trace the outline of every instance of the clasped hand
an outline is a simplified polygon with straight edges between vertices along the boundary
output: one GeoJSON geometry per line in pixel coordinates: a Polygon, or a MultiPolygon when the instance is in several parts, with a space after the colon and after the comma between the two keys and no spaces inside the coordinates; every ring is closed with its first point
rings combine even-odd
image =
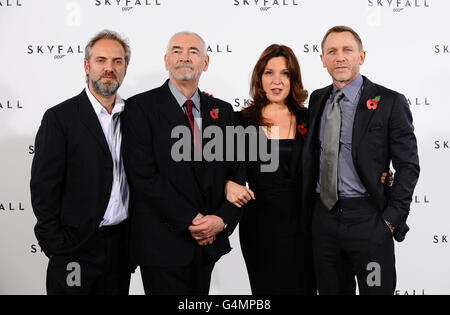
{"type": "Polygon", "coordinates": [[[192,236],[197,242],[200,246],[209,245],[213,243],[216,239],[217,234],[224,230],[225,224],[223,220],[219,217],[215,215],[207,215],[205,216],[200,213],[193,219],[192,223],[188,228],[192,236]]]}

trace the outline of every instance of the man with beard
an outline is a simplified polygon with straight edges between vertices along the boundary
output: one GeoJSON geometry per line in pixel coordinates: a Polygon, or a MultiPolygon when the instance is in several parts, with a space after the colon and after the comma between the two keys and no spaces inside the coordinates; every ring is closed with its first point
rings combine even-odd
{"type": "Polygon", "coordinates": [[[35,142],[35,152],[31,173],[31,196],[33,209],[37,219],[35,234],[43,251],[49,258],[46,283],[48,294],[128,294],[130,280],[128,216],[129,190],[121,156],[121,114],[124,108],[124,101],[116,93],[124,78],[130,58],[130,48],[126,41],[113,31],[105,30],[96,35],[86,46],[84,64],[87,86],[80,94],[47,110],[43,117],[35,142]]]}
{"type": "Polygon", "coordinates": [[[170,40],[165,57],[165,66],[170,78],[160,87],[132,97],[127,103],[123,123],[123,147],[133,204],[131,219],[131,245],[132,267],[140,265],[145,294],[208,294],[212,269],[219,258],[231,250],[228,237],[236,226],[240,213],[239,208],[228,202],[224,196],[225,179],[234,172],[234,163],[219,160],[207,161],[198,159],[198,153],[202,153],[202,130],[210,126],[224,135],[226,126],[234,124],[232,106],[228,103],[202,94],[197,87],[202,72],[207,70],[209,61],[204,40],[195,33],[183,32],[174,35],[170,40]],[[181,141],[173,136],[179,126],[187,130],[189,135],[182,149],[187,151],[190,158],[180,160],[174,156],[174,144],[181,141]]]}

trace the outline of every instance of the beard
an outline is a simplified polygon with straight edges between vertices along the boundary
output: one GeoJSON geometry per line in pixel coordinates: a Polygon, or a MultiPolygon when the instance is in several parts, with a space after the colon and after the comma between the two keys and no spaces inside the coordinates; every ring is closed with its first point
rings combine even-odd
{"type": "Polygon", "coordinates": [[[176,80],[183,81],[187,81],[200,78],[202,71],[203,70],[200,70],[196,72],[192,64],[188,63],[181,63],[173,67],[169,67],[169,72],[170,76],[175,78],[176,80]],[[179,74],[174,71],[183,67],[187,67],[192,71],[189,73],[183,74],[179,74]]]}
{"type": "Polygon", "coordinates": [[[90,81],[95,92],[103,96],[114,96],[121,84],[117,79],[117,78],[114,73],[110,72],[106,72],[97,80],[92,80],[88,75],[88,80],[90,81]],[[112,76],[115,80],[112,84],[108,85],[103,84],[101,80],[104,76],[112,76]]]}

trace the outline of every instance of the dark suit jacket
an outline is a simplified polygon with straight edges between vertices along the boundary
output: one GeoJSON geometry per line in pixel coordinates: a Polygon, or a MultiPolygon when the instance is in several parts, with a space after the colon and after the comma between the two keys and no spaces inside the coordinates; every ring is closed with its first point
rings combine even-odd
{"type": "MultiPolygon", "coordinates": [[[[166,267],[188,265],[192,260],[197,243],[192,237],[188,228],[194,218],[199,212],[205,215],[214,214],[222,218],[228,225],[226,230],[220,233],[213,245],[202,247],[210,262],[214,262],[231,250],[228,238],[239,220],[240,210],[225,199],[224,190],[225,180],[231,176],[229,172],[234,172],[232,162],[218,161],[207,162],[173,161],[171,154],[172,145],[177,142],[178,138],[171,139],[172,129],[177,126],[185,126],[189,128],[187,117],[172,94],[167,81],[161,87],[136,95],[128,100],[124,115],[123,126],[123,145],[124,159],[130,185],[132,203],[131,218],[131,244],[133,265],[158,266],[166,267]]],[[[201,104],[202,129],[215,124],[224,132],[227,125],[234,125],[233,110],[230,104],[204,95],[200,92],[201,104]],[[215,108],[219,108],[219,116],[216,120],[211,117],[210,111],[215,108]]],[[[204,138],[203,145],[209,140],[204,138]]]]}
{"type": "MultiPolygon", "coordinates": [[[[388,221],[397,229],[394,236],[397,241],[402,241],[409,229],[406,223],[410,208],[413,192],[420,172],[416,139],[412,122],[412,116],[406,99],[403,95],[376,84],[364,77],[363,90],[356,110],[353,128],[352,149],[352,157],[355,168],[363,184],[375,202],[384,219],[388,221]],[[395,170],[395,177],[393,186],[387,190],[385,186],[380,182],[381,173],[387,170],[391,162],[395,170]],[[382,97],[375,110],[369,110],[366,104],[369,99],[373,99],[378,96],[382,97]]],[[[319,157],[320,149],[318,136],[320,128],[320,120],[326,101],[332,90],[332,85],[312,92],[309,104],[310,130],[306,143],[303,159],[305,174],[304,179],[306,183],[303,188],[304,201],[311,213],[312,203],[319,172],[319,157]]]]}
{"type": "Polygon", "coordinates": [[[98,227],[106,210],[110,197],[113,178],[113,161],[101,125],[84,89],[79,95],[67,100],[62,103],[47,110],[44,115],[35,140],[35,154],[32,165],[30,186],[33,211],[38,219],[35,228],[36,236],[42,249],[47,256],[71,252],[80,247],[94,232],[98,227]]]}

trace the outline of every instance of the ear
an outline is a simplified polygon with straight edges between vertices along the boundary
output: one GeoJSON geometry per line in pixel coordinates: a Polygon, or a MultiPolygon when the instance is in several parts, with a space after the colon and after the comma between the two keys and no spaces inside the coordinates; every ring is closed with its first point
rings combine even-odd
{"type": "Polygon", "coordinates": [[[84,63],[85,74],[89,74],[89,63],[85,58],[84,63]]]}
{"type": "Polygon", "coordinates": [[[326,65],[325,60],[323,54],[321,54],[320,57],[322,62],[323,68],[326,68],[326,65]]]}
{"type": "Polygon", "coordinates": [[[204,62],[205,62],[203,69],[204,72],[207,71],[209,64],[209,57],[207,54],[204,62]]]}
{"type": "Polygon", "coordinates": [[[127,73],[128,65],[128,64],[125,63],[125,67],[124,76],[124,78],[127,73]]]}
{"type": "Polygon", "coordinates": [[[169,70],[168,59],[167,54],[164,55],[165,69],[168,70],[169,70]]]}
{"type": "Polygon", "coordinates": [[[361,51],[360,54],[360,65],[363,65],[365,60],[366,55],[366,51],[361,51]]]}

